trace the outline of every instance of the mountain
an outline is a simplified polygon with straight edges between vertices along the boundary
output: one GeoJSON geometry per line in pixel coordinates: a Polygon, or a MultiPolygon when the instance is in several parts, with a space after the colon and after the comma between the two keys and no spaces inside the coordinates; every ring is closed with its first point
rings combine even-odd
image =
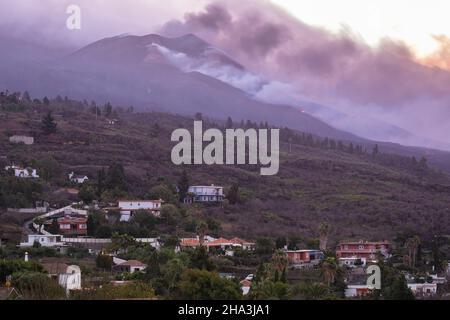
{"type": "Polygon", "coordinates": [[[376,141],[390,141],[394,143],[398,143],[409,146],[427,146],[430,148],[437,148],[443,150],[450,150],[450,144],[418,136],[404,129],[392,124],[374,118],[369,115],[360,113],[351,115],[320,104],[308,101],[302,101],[298,104],[302,107],[299,109],[306,111],[311,115],[333,126],[338,129],[345,130],[364,138],[376,141]]]}
{"type": "MultiPolygon", "coordinates": [[[[94,100],[101,104],[107,101],[117,105],[133,105],[136,109],[162,111],[192,116],[195,112],[201,112],[204,116],[224,120],[229,116],[236,120],[267,121],[275,125],[288,127],[321,136],[364,144],[368,151],[377,143],[387,152],[418,158],[426,156],[431,164],[450,172],[450,153],[431,149],[403,146],[397,143],[377,142],[365,139],[341,129],[328,125],[327,121],[333,122],[330,117],[316,118],[323,116],[324,110],[333,116],[343,116],[332,109],[309,102],[302,102],[296,107],[280,104],[263,102],[254,98],[251,91],[256,91],[267,82],[251,73],[221,50],[212,46],[194,35],[188,35],[176,38],[168,38],[153,34],[145,36],[132,36],[124,35],[100,40],[72,53],[67,54],[30,43],[13,39],[1,38],[0,57],[4,63],[0,64],[0,88],[12,90],[28,90],[32,96],[41,97],[58,95],[81,99],[94,100]]],[[[411,136],[400,129],[391,129],[395,132],[411,136]]],[[[391,127],[383,127],[380,123],[382,130],[388,131],[391,127]]]]}
{"type": "Polygon", "coordinates": [[[228,69],[236,73],[243,72],[244,68],[219,50],[214,48],[194,35],[188,35],[177,38],[166,38],[156,35],[141,36],[120,36],[101,40],[85,47],[69,55],[55,59],[43,59],[28,69],[22,67],[19,74],[14,73],[17,65],[26,62],[26,57],[20,61],[9,59],[7,77],[0,76],[0,82],[5,87],[17,90],[29,90],[33,96],[54,96],[58,94],[75,98],[94,100],[101,104],[107,101],[120,105],[132,105],[140,109],[165,111],[189,115],[200,112],[205,116],[225,119],[229,116],[236,120],[269,121],[275,125],[287,126],[318,135],[333,137],[339,139],[360,139],[354,135],[337,129],[290,106],[269,104],[253,99],[250,94],[219,79],[196,69],[205,66],[200,60],[207,61],[207,65],[210,70],[228,69]],[[176,64],[168,55],[177,60],[176,64]],[[179,66],[184,60],[184,68],[179,66]]]}

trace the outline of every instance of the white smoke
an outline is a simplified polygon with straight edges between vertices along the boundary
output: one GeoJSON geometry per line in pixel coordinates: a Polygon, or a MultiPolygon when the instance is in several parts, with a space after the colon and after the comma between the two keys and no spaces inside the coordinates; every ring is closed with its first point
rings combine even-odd
{"type": "Polygon", "coordinates": [[[182,52],[175,51],[158,44],[153,43],[147,46],[148,49],[156,48],[165,59],[173,65],[184,72],[198,72],[208,76],[212,77],[251,94],[258,94],[265,82],[258,76],[244,69],[240,69],[234,65],[222,63],[216,56],[223,53],[221,51],[213,47],[207,48],[200,57],[192,57],[182,52]]]}

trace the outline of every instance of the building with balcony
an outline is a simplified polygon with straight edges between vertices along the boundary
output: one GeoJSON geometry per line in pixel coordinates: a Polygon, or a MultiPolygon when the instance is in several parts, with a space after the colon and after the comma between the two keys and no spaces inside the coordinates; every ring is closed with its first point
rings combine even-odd
{"type": "Polygon", "coordinates": [[[60,232],[64,235],[68,235],[85,236],[87,235],[87,218],[85,217],[79,217],[65,216],[58,219],[57,220],[60,232]]]}
{"type": "Polygon", "coordinates": [[[223,202],[224,196],[223,187],[219,186],[212,185],[210,186],[190,186],[188,190],[188,195],[185,200],[186,203],[193,203],[197,202],[202,203],[212,203],[223,202]]]}
{"type": "Polygon", "coordinates": [[[377,262],[380,256],[385,259],[389,257],[390,243],[386,241],[376,242],[358,241],[360,242],[342,242],[337,246],[336,251],[336,255],[341,264],[345,259],[344,258],[348,258],[364,260],[367,262],[377,262]]]}
{"type": "Polygon", "coordinates": [[[147,211],[157,217],[159,217],[163,202],[162,200],[120,200],[118,204],[118,208],[120,212],[121,218],[120,216],[120,221],[128,222],[136,211],[144,210],[147,211]]]}

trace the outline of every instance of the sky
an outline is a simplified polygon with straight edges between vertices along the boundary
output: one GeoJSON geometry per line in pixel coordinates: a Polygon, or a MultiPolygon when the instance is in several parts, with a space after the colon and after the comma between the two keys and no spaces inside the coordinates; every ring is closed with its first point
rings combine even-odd
{"type": "Polygon", "coordinates": [[[337,32],[344,26],[348,26],[359,34],[371,45],[376,45],[381,38],[388,37],[405,41],[420,55],[426,55],[436,51],[438,44],[432,36],[443,34],[450,36],[450,21],[449,17],[450,7],[450,1],[446,0],[379,0],[375,1],[353,0],[271,0],[276,4],[284,8],[296,17],[309,24],[325,27],[332,31],[337,32]]]}
{"type": "MultiPolygon", "coordinates": [[[[438,43],[432,36],[442,34],[450,36],[450,20],[448,16],[450,9],[450,2],[446,0],[337,0],[270,0],[304,22],[316,26],[324,27],[333,32],[337,32],[343,28],[350,28],[357,33],[369,44],[376,45],[384,36],[404,41],[421,56],[429,54],[437,49],[438,43]]],[[[80,5],[84,12],[86,24],[91,24],[96,19],[95,33],[91,30],[92,37],[113,33],[117,30],[127,30],[133,32],[148,30],[163,23],[168,19],[181,18],[186,11],[193,11],[200,10],[210,0],[165,0],[163,6],[159,0],[134,0],[128,1],[106,0],[3,0],[2,5],[4,9],[0,12],[1,24],[19,20],[23,24],[15,31],[20,32],[40,18],[42,31],[51,31],[53,22],[63,22],[65,18],[65,8],[70,4],[80,5]]],[[[258,1],[263,4],[266,0],[258,1]]]]}
{"type": "MultiPolygon", "coordinates": [[[[331,0],[258,0],[249,2],[265,4],[269,1],[277,5],[307,24],[324,28],[335,33],[345,29],[350,29],[372,46],[376,46],[380,40],[387,37],[405,42],[419,57],[428,56],[439,48],[440,41],[436,41],[436,36],[446,35],[450,38],[450,20],[448,16],[450,9],[450,1],[446,0],[331,0]]],[[[50,34],[58,38],[66,17],[65,9],[71,4],[79,5],[82,9],[85,28],[76,33],[65,34],[65,39],[75,44],[84,44],[97,38],[120,33],[147,33],[171,19],[181,19],[186,12],[200,10],[212,0],[165,0],[163,6],[159,0],[134,0],[128,1],[106,0],[2,0],[3,9],[0,13],[0,26],[20,21],[20,25],[15,24],[14,33],[29,32],[38,21],[40,29],[33,31],[50,34]]],[[[223,1],[235,4],[234,0],[223,1]]]]}
{"type": "Polygon", "coordinates": [[[126,33],[140,35],[155,33],[172,36],[194,33],[227,53],[254,73],[272,81],[260,94],[264,99],[297,105],[302,100],[318,102],[353,116],[354,121],[339,123],[332,119],[332,124],[342,129],[358,127],[357,134],[363,135],[373,133],[369,118],[374,118],[407,130],[425,138],[450,143],[450,18],[450,0],[211,0],[65,0],[3,0],[0,15],[0,35],[15,36],[48,47],[64,47],[73,50],[103,38],[126,33]],[[82,29],[74,31],[66,29],[66,8],[71,4],[79,5],[82,13],[82,29]]]}

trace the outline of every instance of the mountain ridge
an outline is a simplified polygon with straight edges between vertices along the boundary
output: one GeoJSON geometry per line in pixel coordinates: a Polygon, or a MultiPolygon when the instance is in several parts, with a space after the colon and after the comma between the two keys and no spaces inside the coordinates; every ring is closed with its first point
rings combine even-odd
{"type": "MultiPolygon", "coordinates": [[[[54,96],[59,95],[102,102],[109,101],[118,105],[129,105],[148,110],[163,111],[188,115],[200,112],[209,117],[225,119],[229,116],[236,119],[259,121],[269,121],[275,125],[288,127],[320,136],[364,143],[370,148],[376,143],[395,153],[418,156],[429,155],[430,162],[437,163],[440,167],[450,170],[449,153],[422,147],[409,147],[399,144],[365,139],[351,133],[340,130],[294,107],[281,104],[273,104],[257,101],[248,93],[225,82],[197,71],[184,72],[170,63],[146,63],[145,58],[148,53],[147,45],[156,41],[161,42],[164,37],[154,34],[143,36],[118,36],[102,39],[77,50],[68,55],[43,55],[40,48],[36,58],[40,63],[30,64],[26,57],[18,63],[4,64],[0,69],[0,85],[15,90],[28,90],[35,96],[54,96]],[[110,49],[105,51],[118,59],[110,61],[101,56],[94,59],[89,51],[93,48],[101,47],[106,43],[117,45],[118,41],[138,42],[139,50],[130,55],[128,61],[120,51],[110,49]]],[[[182,49],[187,53],[191,43],[201,42],[204,48],[210,45],[192,34],[170,39],[175,43],[177,38],[187,39],[188,48],[182,49]]],[[[20,46],[16,45],[14,50],[20,50],[20,46]]]]}

